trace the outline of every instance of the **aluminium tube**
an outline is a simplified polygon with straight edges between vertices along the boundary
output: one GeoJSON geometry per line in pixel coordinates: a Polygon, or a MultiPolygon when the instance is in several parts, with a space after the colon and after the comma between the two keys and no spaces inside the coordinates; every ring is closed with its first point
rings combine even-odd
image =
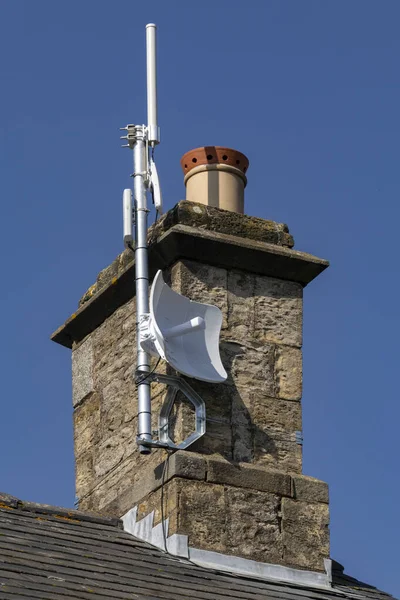
{"type": "Polygon", "coordinates": [[[147,98],[148,140],[150,144],[154,146],[160,142],[157,111],[157,80],[156,57],[156,25],[152,23],[146,25],[146,53],[147,75],[147,98]]]}
{"type": "MultiPolygon", "coordinates": [[[[145,182],[146,148],[143,135],[138,135],[133,149],[134,157],[134,190],[135,212],[135,236],[136,240],[135,251],[136,312],[137,318],[137,370],[141,372],[150,372],[150,355],[140,347],[140,329],[139,325],[142,317],[149,312],[149,286],[147,244],[147,207],[145,182]]],[[[151,419],[151,403],[150,380],[145,380],[137,385],[138,395],[138,437],[150,441],[152,440],[151,419]]],[[[139,449],[142,454],[150,454],[150,448],[139,444],[139,449]]]]}

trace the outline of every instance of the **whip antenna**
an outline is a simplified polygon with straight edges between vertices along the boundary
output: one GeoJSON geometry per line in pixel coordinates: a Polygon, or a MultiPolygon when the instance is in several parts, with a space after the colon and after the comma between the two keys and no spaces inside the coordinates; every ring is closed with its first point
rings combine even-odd
{"type": "Polygon", "coordinates": [[[146,25],[146,52],[147,74],[147,108],[148,130],[148,143],[153,146],[160,142],[160,131],[158,126],[157,103],[157,76],[156,53],[156,25],[152,23],[146,25]]]}

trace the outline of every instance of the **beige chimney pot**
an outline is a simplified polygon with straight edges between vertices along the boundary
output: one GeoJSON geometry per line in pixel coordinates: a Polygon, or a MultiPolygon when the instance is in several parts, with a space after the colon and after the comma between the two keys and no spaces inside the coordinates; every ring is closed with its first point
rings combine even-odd
{"type": "Polygon", "coordinates": [[[247,183],[246,173],[249,165],[249,160],[245,155],[234,149],[217,146],[208,146],[194,149],[184,154],[181,160],[181,165],[185,176],[184,181],[186,188],[186,200],[244,214],[244,189],[247,183]]]}

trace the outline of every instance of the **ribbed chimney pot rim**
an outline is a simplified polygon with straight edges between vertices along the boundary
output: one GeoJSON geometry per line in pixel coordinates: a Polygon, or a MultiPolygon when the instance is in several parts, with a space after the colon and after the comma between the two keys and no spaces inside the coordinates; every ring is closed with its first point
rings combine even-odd
{"type": "Polygon", "coordinates": [[[220,146],[206,146],[193,149],[184,154],[181,159],[181,166],[185,176],[194,168],[204,165],[228,165],[238,170],[243,174],[245,174],[249,166],[249,160],[243,153],[231,148],[220,146]]]}

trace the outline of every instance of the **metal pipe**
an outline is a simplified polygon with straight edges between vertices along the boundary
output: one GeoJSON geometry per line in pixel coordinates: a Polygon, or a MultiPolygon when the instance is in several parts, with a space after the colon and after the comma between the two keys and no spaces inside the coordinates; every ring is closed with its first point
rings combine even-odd
{"type": "MultiPolygon", "coordinates": [[[[137,316],[137,371],[142,372],[150,372],[150,355],[141,348],[139,325],[143,316],[149,312],[149,285],[147,243],[147,228],[148,214],[146,192],[146,147],[143,128],[137,128],[137,137],[133,148],[134,168],[134,191],[135,213],[135,236],[136,240],[135,251],[136,312],[137,316]]],[[[151,404],[150,381],[145,379],[140,383],[140,375],[137,383],[138,397],[138,437],[144,440],[151,441],[152,437],[151,420],[151,404]]],[[[142,454],[150,454],[150,448],[139,444],[139,449],[142,454]]]]}
{"type": "Polygon", "coordinates": [[[154,146],[160,142],[160,135],[158,126],[157,109],[157,84],[156,77],[157,73],[156,68],[156,25],[152,23],[146,25],[146,37],[147,87],[147,94],[148,140],[150,144],[154,146]]]}
{"type": "Polygon", "coordinates": [[[151,412],[151,380],[142,374],[150,373],[150,355],[140,346],[140,325],[143,317],[149,313],[149,285],[147,240],[148,220],[147,197],[148,177],[148,144],[154,147],[160,140],[157,122],[156,54],[156,24],[148,24],[146,28],[147,82],[147,96],[148,122],[147,126],[136,126],[133,148],[134,170],[135,235],[136,242],[135,249],[135,274],[136,296],[137,334],[137,358],[138,422],[139,451],[143,454],[148,454],[151,450],[148,445],[140,444],[140,440],[152,443],[151,412]]]}

